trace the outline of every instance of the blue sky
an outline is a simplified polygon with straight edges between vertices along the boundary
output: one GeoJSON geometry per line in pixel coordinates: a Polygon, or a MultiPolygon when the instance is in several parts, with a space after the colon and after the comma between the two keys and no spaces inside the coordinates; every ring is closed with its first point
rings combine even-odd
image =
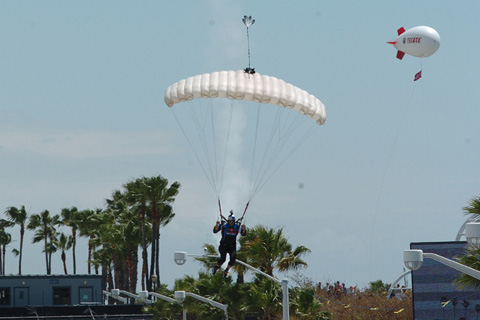
{"type": "MultiPolygon", "coordinates": [[[[461,210],[472,197],[480,195],[480,132],[477,125],[480,118],[478,81],[480,45],[473,37],[480,28],[479,1],[334,1],[278,1],[274,2],[245,1],[1,1],[0,6],[0,208],[25,205],[31,214],[48,209],[53,215],[72,205],[82,209],[102,207],[113,191],[130,179],[160,174],[183,185],[175,203],[176,218],[161,232],[161,281],[170,285],[185,274],[196,275],[200,265],[192,261],[179,268],[173,261],[174,250],[202,253],[202,243],[217,243],[218,238],[210,233],[217,216],[216,199],[162,97],[169,84],[193,75],[222,70],[238,70],[247,67],[247,46],[242,16],[251,15],[257,20],[250,30],[252,65],[260,73],[281,78],[315,95],[327,106],[327,120],[259,192],[248,212],[247,224],[282,228],[292,245],[305,245],[313,251],[305,258],[310,266],[301,272],[316,281],[339,281],[362,287],[377,279],[392,283],[403,271],[402,254],[412,241],[452,241],[466,218],[461,210]],[[395,58],[396,50],[385,42],[393,40],[401,26],[408,28],[424,24],[438,30],[442,43],[435,55],[424,59],[407,56],[401,61],[395,58]],[[413,83],[414,73],[423,70],[422,80],[413,83]]],[[[45,270],[40,244],[29,244],[32,234],[28,233],[23,273],[40,274],[45,270]]],[[[17,272],[17,260],[8,250],[6,273],[17,272]]],[[[86,249],[78,251],[79,272],[86,272],[86,249]]],[[[18,246],[18,230],[10,229],[15,241],[9,249],[18,246]]],[[[59,253],[54,271],[62,273],[59,253]]]]}

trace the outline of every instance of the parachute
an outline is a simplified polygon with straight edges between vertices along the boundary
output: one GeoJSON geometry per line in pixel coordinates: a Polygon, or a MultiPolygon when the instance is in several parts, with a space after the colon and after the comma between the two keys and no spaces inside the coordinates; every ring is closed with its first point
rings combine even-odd
{"type": "Polygon", "coordinates": [[[325,107],[321,101],[309,93],[282,80],[273,77],[257,74],[259,73],[249,74],[241,70],[237,71],[223,71],[189,77],[174,84],[167,88],[164,100],[167,106],[171,107],[177,103],[199,98],[226,98],[230,99],[252,101],[267,104],[275,104],[279,106],[296,110],[305,115],[310,117],[320,125],[324,123],[326,119],[326,114],[325,107]]]}
{"type": "Polygon", "coordinates": [[[325,123],[326,117],[325,106],[318,98],[304,90],[275,77],[240,71],[221,71],[192,76],[170,85],[165,91],[164,102],[172,111],[188,142],[218,198],[221,216],[220,196],[223,183],[226,179],[235,187],[239,188],[243,178],[248,177],[248,190],[245,194],[246,199],[238,200],[247,204],[245,211],[250,201],[286,160],[311,134],[312,130],[325,123]]]}

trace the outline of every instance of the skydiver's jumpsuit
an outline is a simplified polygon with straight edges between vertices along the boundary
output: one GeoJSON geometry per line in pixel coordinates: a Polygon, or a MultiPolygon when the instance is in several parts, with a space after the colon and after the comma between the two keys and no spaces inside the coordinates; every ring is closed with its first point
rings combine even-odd
{"type": "Polygon", "coordinates": [[[217,262],[220,267],[226,260],[226,256],[228,252],[230,259],[228,263],[229,267],[233,266],[236,260],[236,237],[240,231],[241,236],[246,236],[246,228],[241,227],[239,221],[232,226],[227,222],[220,226],[221,227],[214,226],[213,232],[217,233],[222,230],[222,236],[219,247],[220,257],[217,262]]]}

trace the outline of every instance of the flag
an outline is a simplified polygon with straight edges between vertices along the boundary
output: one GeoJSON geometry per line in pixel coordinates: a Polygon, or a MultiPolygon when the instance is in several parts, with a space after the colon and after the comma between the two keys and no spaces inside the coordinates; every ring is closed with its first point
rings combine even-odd
{"type": "Polygon", "coordinates": [[[422,76],[422,70],[419,71],[419,72],[415,74],[414,81],[415,81],[419,80],[422,76]]]}

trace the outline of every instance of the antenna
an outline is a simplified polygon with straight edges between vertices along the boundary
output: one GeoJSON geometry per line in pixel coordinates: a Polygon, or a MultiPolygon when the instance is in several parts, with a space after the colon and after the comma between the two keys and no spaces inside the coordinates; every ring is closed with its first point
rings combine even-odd
{"type": "Polygon", "coordinates": [[[254,24],[255,20],[256,19],[252,19],[252,16],[246,16],[246,14],[242,20],[245,25],[247,29],[247,34],[248,52],[248,67],[244,69],[245,72],[249,74],[253,74],[255,73],[255,69],[250,67],[250,54],[249,35],[249,27],[254,24]]]}

